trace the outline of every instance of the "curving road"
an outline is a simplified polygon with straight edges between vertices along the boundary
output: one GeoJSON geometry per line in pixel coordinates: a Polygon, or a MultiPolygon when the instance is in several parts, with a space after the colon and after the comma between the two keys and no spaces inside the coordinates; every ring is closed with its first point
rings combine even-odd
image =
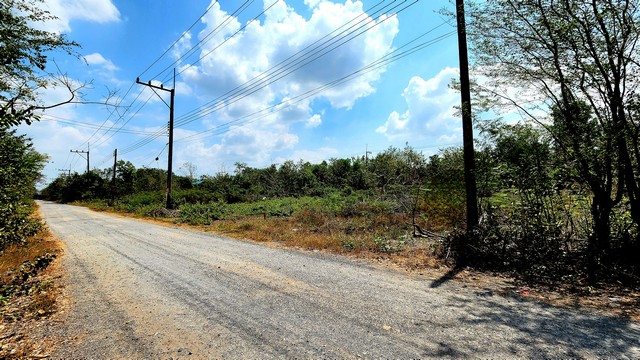
{"type": "Polygon", "coordinates": [[[640,325],[601,315],[551,307],[510,298],[505,298],[448,283],[439,286],[420,278],[373,267],[335,256],[266,247],[251,243],[148,223],[92,211],[85,208],[40,202],[43,215],[53,233],[66,244],[66,255],[63,261],[68,292],[73,300],[54,332],[59,339],[55,358],[427,358],[435,357],[525,358],[640,358],[640,325]]]}

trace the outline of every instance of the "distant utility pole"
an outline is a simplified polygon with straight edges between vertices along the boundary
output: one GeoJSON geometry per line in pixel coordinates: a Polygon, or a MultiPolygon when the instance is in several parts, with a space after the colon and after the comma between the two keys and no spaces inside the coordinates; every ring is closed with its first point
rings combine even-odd
{"type": "Polygon", "coordinates": [[[365,151],[365,168],[368,164],[368,155],[372,153],[371,151],[368,151],[368,144],[366,144],[365,151]]]}
{"type": "Polygon", "coordinates": [[[460,74],[461,98],[461,105],[463,133],[464,178],[465,176],[467,232],[469,233],[478,226],[479,218],[478,214],[477,191],[475,172],[475,159],[473,137],[473,130],[471,104],[470,86],[466,31],[466,25],[464,9],[464,0],[456,0],[457,27],[459,50],[460,74]]]}
{"type": "Polygon", "coordinates": [[[112,204],[112,206],[115,201],[116,195],[116,184],[117,156],[117,149],[114,149],[114,162],[113,167],[112,186],[112,201],[111,199],[112,204]]]}
{"type": "MultiPolygon", "coordinates": [[[[70,152],[82,154],[86,154],[86,159],[87,163],[86,168],[86,173],[88,174],[90,170],[90,157],[89,159],[90,154],[89,150],[89,146],[88,144],[87,151],[81,150],[70,150],[70,152]]],[[[81,155],[81,156],[85,157],[82,155],[81,155]]]]}
{"type": "Polygon", "coordinates": [[[168,163],[167,186],[165,190],[166,194],[166,208],[170,210],[173,206],[171,197],[172,183],[172,166],[173,144],[174,111],[175,85],[175,70],[174,68],[173,83],[173,88],[171,89],[164,88],[162,84],[160,86],[152,85],[150,80],[146,83],[142,82],[137,77],[136,83],[146,86],[152,89],[169,108],[170,111],[169,126],[168,159],[168,163]],[[170,104],[166,104],[165,100],[154,90],[156,89],[170,92],[170,104]]]}
{"type": "Polygon", "coordinates": [[[69,175],[66,175],[70,177],[71,169],[58,169],[58,171],[63,172],[67,172],[68,174],[69,175]]]}

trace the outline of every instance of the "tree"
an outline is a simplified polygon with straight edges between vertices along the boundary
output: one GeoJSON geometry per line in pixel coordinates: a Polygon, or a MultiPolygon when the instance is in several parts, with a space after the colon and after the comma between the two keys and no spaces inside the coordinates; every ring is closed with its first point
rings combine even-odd
{"type": "Polygon", "coordinates": [[[129,194],[133,192],[133,187],[135,171],[136,171],[135,166],[131,162],[123,160],[118,160],[116,168],[116,195],[122,195],[129,194]]]}
{"type": "Polygon", "coordinates": [[[0,250],[9,243],[22,241],[26,237],[33,235],[39,228],[39,222],[31,217],[31,209],[32,197],[35,192],[35,185],[41,178],[40,172],[46,162],[47,157],[34,150],[31,141],[23,135],[17,137],[15,130],[9,131],[0,127],[0,215],[0,250]]]}
{"type": "Polygon", "coordinates": [[[532,120],[545,127],[552,137],[554,144],[575,167],[578,176],[591,192],[591,214],[593,222],[593,233],[589,240],[589,273],[594,281],[599,267],[611,261],[611,217],[613,208],[624,202],[635,225],[637,242],[637,230],[640,225],[640,153],[637,136],[639,123],[630,111],[634,96],[637,92],[640,57],[636,48],[640,35],[640,0],[485,0],[471,3],[469,33],[476,59],[476,69],[489,78],[492,85],[481,90],[499,99],[498,105],[515,106],[532,120]],[[544,111],[549,114],[546,121],[532,110],[544,111]],[[514,89],[526,90],[514,96],[514,89]]]}
{"type": "Polygon", "coordinates": [[[79,58],[77,50],[81,45],[68,39],[65,35],[38,29],[38,24],[45,23],[57,18],[42,8],[45,0],[3,0],[0,4],[0,82],[0,126],[16,126],[24,122],[28,124],[39,119],[38,111],[50,109],[67,104],[94,104],[108,106],[117,109],[121,105],[110,103],[116,92],[111,90],[99,101],[91,101],[83,99],[82,91],[91,87],[91,82],[72,80],[56,66],[54,72],[49,70],[50,56],[57,52],[79,58]],[[68,99],[58,103],[48,104],[42,103],[38,97],[41,90],[57,86],[64,87],[68,92],[68,99]]]}
{"type": "Polygon", "coordinates": [[[69,40],[63,35],[33,28],[33,23],[43,23],[56,18],[49,13],[37,7],[43,0],[8,0],[0,2],[0,35],[2,40],[0,44],[0,68],[3,75],[0,79],[0,126],[14,126],[23,122],[30,123],[34,119],[34,110],[49,108],[60,104],[44,106],[37,105],[38,90],[56,84],[63,84],[70,90],[71,96],[69,102],[74,100],[76,92],[84,86],[74,84],[65,77],[57,79],[46,71],[48,56],[51,51],[59,50],[71,55],[76,55],[75,50],[79,45],[69,40]]]}
{"type": "Polygon", "coordinates": [[[195,180],[197,171],[197,166],[194,164],[190,162],[186,162],[181,165],[179,169],[181,171],[183,175],[192,181],[195,180]]]}

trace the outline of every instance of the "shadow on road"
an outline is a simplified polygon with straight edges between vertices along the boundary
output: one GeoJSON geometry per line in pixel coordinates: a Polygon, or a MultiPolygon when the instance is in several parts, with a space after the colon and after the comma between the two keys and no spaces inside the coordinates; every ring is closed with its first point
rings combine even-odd
{"type": "Polygon", "coordinates": [[[430,287],[433,288],[437,288],[444,284],[445,283],[455,278],[456,275],[460,273],[463,269],[462,267],[454,267],[454,268],[450,270],[442,276],[431,283],[430,287]]]}

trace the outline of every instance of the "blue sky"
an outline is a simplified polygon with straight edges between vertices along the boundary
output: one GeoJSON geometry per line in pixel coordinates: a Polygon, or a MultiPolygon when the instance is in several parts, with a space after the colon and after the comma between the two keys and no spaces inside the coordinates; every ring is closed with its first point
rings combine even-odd
{"type": "MultiPolygon", "coordinates": [[[[69,150],[90,150],[91,167],[106,168],[113,163],[113,149],[118,149],[120,159],[131,161],[136,167],[167,167],[166,130],[169,112],[162,100],[148,88],[134,83],[136,78],[173,88],[172,71],[176,69],[174,172],[181,175],[180,166],[189,161],[197,166],[197,175],[233,172],[235,162],[244,162],[256,168],[298,159],[313,162],[337,158],[363,155],[367,147],[374,155],[390,146],[403,147],[406,143],[430,156],[442,148],[461,144],[461,125],[452,108],[459,103],[459,95],[447,87],[458,74],[456,29],[437,10],[452,7],[450,1],[368,1],[278,0],[232,1],[186,0],[45,0],[45,6],[60,20],[44,24],[48,30],[61,32],[81,44],[81,60],[58,54],[52,56],[61,71],[76,82],[92,82],[83,92],[85,101],[102,100],[110,90],[118,90],[117,97],[109,100],[122,105],[116,110],[98,105],[68,105],[47,111],[40,122],[19,129],[32,137],[37,150],[51,156],[44,173],[51,182],[63,168],[82,173],[87,165],[83,158],[69,150]],[[411,53],[405,52],[419,45],[423,46],[411,53]],[[349,81],[334,82],[349,75],[349,81]],[[353,29],[362,29],[346,37],[353,29]]],[[[45,105],[62,100],[68,95],[62,87],[52,87],[41,94],[45,105]]],[[[169,93],[159,92],[167,103],[169,93]]]]}

